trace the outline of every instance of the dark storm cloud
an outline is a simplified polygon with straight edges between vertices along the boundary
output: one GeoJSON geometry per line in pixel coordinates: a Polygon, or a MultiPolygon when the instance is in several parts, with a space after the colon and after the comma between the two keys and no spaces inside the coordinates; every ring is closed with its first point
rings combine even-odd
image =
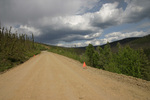
{"type": "Polygon", "coordinates": [[[123,21],[125,23],[131,23],[138,22],[145,18],[150,18],[150,1],[148,0],[125,0],[127,4],[127,7],[122,15],[123,21]]]}
{"type": "Polygon", "coordinates": [[[148,0],[91,0],[38,0],[0,0],[0,20],[2,24],[6,24],[8,26],[13,26],[17,30],[21,30],[18,32],[24,32],[22,33],[28,32],[32,33],[33,32],[35,36],[35,40],[41,42],[56,44],[60,41],[70,42],[80,40],[89,40],[98,38],[102,33],[104,29],[108,28],[109,27],[126,23],[133,23],[138,22],[143,19],[146,18],[150,18],[150,1],[148,0]],[[95,9],[94,6],[98,6],[97,3],[100,3],[100,7],[99,10],[92,12],[93,9],[95,9]],[[86,12],[89,11],[91,12],[86,12]]]}
{"type": "Polygon", "coordinates": [[[8,25],[10,25],[15,27],[16,30],[18,28],[14,26],[20,26],[22,26],[23,27],[18,27],[19,32],[22,30],[23,33],[31,31],[37,32],[37,29],[39,33],[40,31],[40,35],[36,33],[34,33],[36,38],[38,38],[36,40],[44,41],[55,42],[60,41],[61,39],[65,41],[71,41],[71,38],[73,39],[72,41],[74,41],[74,39],[83,39],[78,37],[83,36],[81,35],[91,34],[92,31],[88,29],[86,30],[76,29],[72,29],[72,28],[67,26],[67,28],[63,26],[65,26],[63,22],[62,24],[60,19],[59,21],[61,22],[53,22],[54,23],[56,24],[51,24],[52,22],[52,19],[59,16],[66,16],[75,15],[76,13],[80,13],[81,9],[79,8],[82,8],[82,13],[84,13],[85,8],[91,9],[98,0],[92,0],[94,1],[88,0],[81,1],[79,0],[34,0],[26,0],[28,1],[22,0],[0,0],[0,19],[2,23],[3,24],[7,26],[8,25]],[[59,30],[52,29],[59,26],[62,26],[59,30]],[[69,35],[72,35],[72,37],[69,39],[61,37],[70,37],[69,35]],[[45,18],[48,18],[48,20],[44,20],[44,22],[41,21],[41,20],[45,18]],[[45,22],[46,22],[47,23],[50,23],[46,25],[45,24],[45,22]],[[38,23],[39,21],[42,23],[38,23]]]}
{"type": "Polygon", "coordinates": [[[88,30],[73,30],[69,28],[64,29],[66,28],[64,28],[59,30],[55,30],[49,27],[45,27],[41,28],[43,30],[41,30],[43,34],[39,35],[35,37],[36,39],[36,41],[47,43],[57,44],[59,41],[63,41],[70,42],[78,40],[81,40],[84,39],[82,40],[86,39],[82,37],[85,35],[87,35],[92,33],[92,31],[88,30]]]}
{"type": "Polygon", "coordinates": [[[103,29],[107,28],[111,26],[119,24],[118,23],[118,21],[113,20],[109,20],[106,22],[97,22],[95,18],[92,22],[91,20],[91,25],[95,27],[99,27],[103,29]]]}
{"type": "Polygon", "coordinates": [[[77,0],[0,0],[0,11],[1,19],[3,22],[14,23],[25,24],[29,24],[32,20],[32,22],[47,16],[50,17],[54,17],[59,16],[68,15],[76,13],[76,11],[80,8],[80,4],[79,0],[75,1],[77,0]]]}

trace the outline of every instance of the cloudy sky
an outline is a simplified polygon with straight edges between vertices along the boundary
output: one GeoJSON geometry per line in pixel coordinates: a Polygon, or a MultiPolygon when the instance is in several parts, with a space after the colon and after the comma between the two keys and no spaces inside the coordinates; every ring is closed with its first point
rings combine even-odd
{"type": "Polygon", "coordinates": [[[139,37],[144,36],[150,34],[150,0],[0,0],[0,19],[2,26],[8,27],[11,26],[13,27],[12,31],[20,33],[25,33],[29,35],[33,33],[37,42],[61,46],[65,46],[69,47],[76,46],[80,47],[81,46],[86,46],[90,43],[94,45],[101,45],[107,42],[110,42],[129,37],[139,37]]]}

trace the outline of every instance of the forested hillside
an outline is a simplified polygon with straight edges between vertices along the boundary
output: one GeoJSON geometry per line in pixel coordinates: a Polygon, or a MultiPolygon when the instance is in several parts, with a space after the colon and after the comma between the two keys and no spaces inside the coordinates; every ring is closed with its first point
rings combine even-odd
{"type": "Polygon", "coordinates": [[[87,65],[97,68],[113,72],[121,74],[123,74],[140,78],[147,80],[150,80],[150,39],[150,35],[140,38],[124,39],[120,41],[117,41],[112,43],[108,43],[105,45],[101,46],[97,46],[95,47],[91,44],[88,45],[84,51],[84,48],[67,48],[52,46],[51,47],[49,51],[53,52],[78,60],[83,63],[84,62],[86,62],[87,65]]]}
{"type": "Polygon", "coordinates": [[[10,68],[11,68],[16,65],[24,62],[30,58],[30,57],[39,53],[41,52],[39,51],[45,49],[45,47],[44,47],[40,44],[34,42],[34,37],[33,33],[31,38],[29,37],[25,34],[18,34],[17,32],[15,33],[11,33],[11,28],[13,27],[10,27],[9,31],[7,28],[1,27],[0,28],[0,72],[4,71],[10,68]]]}
{"type": "Polygon", "coordinates": [[[118,48],[118,52],[114,53],[111,50],[111,48],[108,42],[107,45],[104,46],[104,48],[98,47],[95,49],[90,43],[89,45],[86,49],[86,55],[88,56],[88,60],[87,61],[90,66],[94,66],[93,67],[102,69],[117,73],[121,74],[125,74],[131,76],[137,77],[138,78],[142,78],[148,80],[150,80],[150,68],[149,70],[150,64],[148,58],[144,53],[143,49],[133,50],[135,49],[130,48],[130,46],[128,45],[124,47],[121,46],[119,42],[117,46],[118,48]]]}

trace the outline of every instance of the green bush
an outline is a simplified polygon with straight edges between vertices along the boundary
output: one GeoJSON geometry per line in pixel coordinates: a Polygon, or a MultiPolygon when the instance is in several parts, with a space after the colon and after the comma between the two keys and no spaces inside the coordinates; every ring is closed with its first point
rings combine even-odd
{"type": "Polygon", "coordinates": [[[145,52],[141,49],[142,50],[135,50],[131,48],[128,46],[123,47],[119,44],[117,45],[118,49],[119,49],[117,53],[113,53],[111,52],[111,48],[109,44],[108,42],[107,45],[106,44],[103,50],[101,47],[97,47],[96,51],[90,43],[89,45],[86,49],[86,54],[88,58],[89,64],[93,67],[99,68],[113,72],[117,73],[124,74],[132,76],[139,78],[144,78],[142,79],[150,80],[149,78],[150,78],[149,62],[148,59],[144,53],[145,52]]]}

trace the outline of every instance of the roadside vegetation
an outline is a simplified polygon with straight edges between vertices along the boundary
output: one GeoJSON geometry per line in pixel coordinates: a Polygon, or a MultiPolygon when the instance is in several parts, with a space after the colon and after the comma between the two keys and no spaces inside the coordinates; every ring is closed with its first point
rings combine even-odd
{"type": "Polygon", "coordinates": [[[150,71],[149,69],[150,65],[149,61],[147,57],[144,53],[143,49],[135,50],[129,47],[131,46],[128,45],[124,47],[120,47],[122,46],[118,43],[117,48],[118,46],[118,52],[114,53],[111,50],[111,48],[108,42],[103,49],[101,47],[97,47],[95,51],[94,47],[90,44],[86,49],[86,54],[88,57],[88,63],[89,65],[94,67],[97,68],[113,72],[121,74],[123,74],[135,77],[140,78],[147,80],[150,80],[150,71]]]}
{"type": "MultiPolygon", "coordinates": [[[[136,49],[131,48],[128,44],[123,46],[118,42],[118,43],[115,49],[117,50],[114,52],[112,52],[112,49],[109,43],[102,47],[98,46],[96,48],[91,44],[90,44],[86,47],[85,51],[79,48],[68,48],[52,46],[50,47],[49,51],[56,53],[72,58],[81,62],[81,63],[86,62],[87,65],[100,69],[101,69],[117,73],[135,77],[150,81],[150,58],[149,60],[150,49],[148,48],[147,48],[143,50],[142,48],[136,49]]],[[[133,45],[134,44],[141,41],[146,41],[146,43],[150,41],[149,36],[146,36],[145,39],[138,40],[128,43],[133,45]]]]}
{"type": "Polygon", "coordinates": [[[31,57],[39,53],[40,53],[40,51],[45,49],[45,47],[40,44],[34,42],[34,36],[32,33],[32,37],[29,37],[25,34],[18,34],[17,32],[15,33],[11,33],[11,26],[9,30],[8,29],[3,27],[4,28],[0,27],[0,72],[2,72],[11,68],[26,61],[27,60],[31,57]]]}
{"type": "Polygon", "coordinates": [[[66,56],[73,59],[80,61],[80,59],[81,61],[80,56],[82,52],[79,52],[82,50],[73,48],[67,48],[54,46],[50,46],[50,47],[49,51],[55,53],[66,56]]]}

